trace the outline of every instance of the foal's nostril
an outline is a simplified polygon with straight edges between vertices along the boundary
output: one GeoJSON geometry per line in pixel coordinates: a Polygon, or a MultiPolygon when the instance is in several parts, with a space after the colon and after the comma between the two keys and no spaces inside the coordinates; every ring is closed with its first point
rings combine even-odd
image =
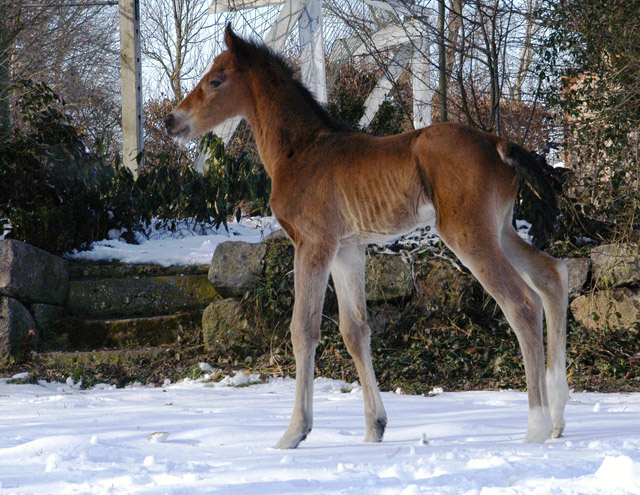
{"type": "Polygon", "coordinates": [[[167,129],[171,129],[169,128],[174,124],[175,120],[174,114],[170,113],[164,118],[164,122],[167,129]]]}

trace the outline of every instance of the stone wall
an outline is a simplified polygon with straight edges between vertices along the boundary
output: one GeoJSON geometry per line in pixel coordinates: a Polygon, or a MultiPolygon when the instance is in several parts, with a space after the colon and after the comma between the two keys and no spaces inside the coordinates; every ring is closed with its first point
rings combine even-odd
{"type": "Polygon", "coordinates": [[[599,246],[592,249],[590,255],[591,275],[591,284],[589,289],[571,301],[570,307],[574,317],[581,325],[591,330],[626,329],[636,332],[640,330],[640,251],[638,245],[624,244],[609,244],[599,246]]]}
{"type": "MultiPolygon", "coordinates": [[[[223,353],[233,348],[239,348],[256,339],[261,329],[252,327],[242,308],[240,301],[244,293],[252,290],[263,275],[264,261],[274,242],[289,242],[277,237],[258,244],[233,241],[221,243],[214,253],[209,273],[209,279],[217,292],[225,298],[210,304],[204,312],[202,328],[205,346],[211,351],[223,353]]],[[[409,300],[414,294],[413,265],[400,256],[372,255],[367,258],[365,278],[366,283],[365,287],[368,302],[373,303],[395,302],[409,300]]]]}
{"type": "Polygon", "coordinates": [[[0,358],[17,355],[29,346],[33,346],[41,333],[49,329],[57,320],[62,312],[68,295],[69,283],[68,263],[64,260],[35,247],[16,240],[0,240],[0,358]]]}
{"type": "MultiPolygon", "coordinates": [[[[599,246],[592,249],[590,257],[565,259],[569,269],[569,293],[570,309],[576,321],[587,329],[606,331],[607,328],[624,328],[637,332],[640,325],[640,256],[637,245],[617,244],[599,246]]],[[[230,241],[219,245],[212,259],[209,277],[217,292],[227,298],[211,304],[204,313],[203,324],[204,343],[210,351],[224,352],[235,346],[242,346],[262,330],[253,328],[242,311],[240,299],[244,293],[251,290],[263,275],[263,262],[269,250],[269,242],[254,244],[230,241]]],[[[370,307],[381,302],[414,300],[423,309],[449,307],[456,311],[467,311],[462,295],[475,281],[469,274],[455,269],[450,261],[435,258],[427,263],[427,271],[416,276],[413,263],[397,255],[368,255],[366,278],[367,300],[370,307]]]]}
{"type": "MultiPolygon", "coordinates": [[[[209,350],[222,351],[249,343],[261,330],[250,326],[251,319],[242,313],[241,298],[264,278],[264,261],[273,242],[289,242],[280,240],[259,243],[229,242],[220,244],[214,253],[207,277],[202,273],[142,273],[132,277],[128,269],[113,279],[87,275],[87,280],[70,279],[70,263],[39,249],[16,240],[1,240],[0,245],[0,359],[18,355],[33,346],[45,331],[60,332],[62,317],[89,318],[92,325],[81,326],[73,319],[75,331],[83,341],[96,334],[91,342],[104,347],[117,341],[119,347],[134,342],[143,345],[163,343],[173,338],[173,334],[162,340],[157,313],[168,316],[171,328],[185,325],[185,315],[198,314],[198,320],[206,305],[202,321],[204,341],[209,350]],[[98,318],[113,318],[113,312],[118,313],[117,328],[109,330],[108,340],[98,318]],[[154,315],[145,315],[148,324],[142,332],[138,315],[147,311],[148,307],[153,309],[154,315]],[[171,320],[176,314],[183,320],[171,320]],[[114,309],[107,303],[114,300],[114,309]]],[[[589,257],[568,259],[570,308],[574,319],[588,330],[626,329],[636,332],[640,331],[640,253],[637,245],[611,244],[593,248],[589,257]]],[[[371,309],[389,302],[391,306],[412,302],[427,312],[441,313],[443,306],[461,314],[468,310],[466,301],[469,288],[477,290],[477,284],[468,273],[456,269],[451,261],[436,257],[430,258],[417,271],[417,265],[403,256],[374,254],[367,257],[366,284],[367,299],[371,309]]],[[[371,315],[372,325],[379,316],[377,310],[371,315]]]]}

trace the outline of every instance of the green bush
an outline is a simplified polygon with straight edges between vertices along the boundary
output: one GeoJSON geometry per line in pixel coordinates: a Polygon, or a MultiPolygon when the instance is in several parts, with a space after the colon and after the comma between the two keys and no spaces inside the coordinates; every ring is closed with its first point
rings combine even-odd
{"type": "Polygon", "coordinates": [[[23,80],[11,89],[19,94],[21,125],[0,140],[0,228],[11,227],[8,235],[56,254],[85,248],[94,241],[106,238],[110,229],[126,229],[130,234],[148,226],[156,218],[158,226],[174,228],[178,220],[189,218],[203,224],[225,225],[232,214],[239,218],[241,213],[264,213],[267,209],[270,184],[265,172],[245,156],[234,158],[227,155],[221,140],[213,135],[206,136],[201,142],[201,149],[210,153],[210,167],[204,175],[187,165],[176,166],[170,155],[146,153],[140,157],[145,165],[136,178],[129,169],[118,163],[107,163],[105,157],[89,151],[81,132],[64,112],[63,102],[46,85],[23,80]]]}
{"type": "Polygon", "coordinates": [[[600,242],[621,239],[635,243],[640,237],[640,141],[640,86],[637,81],[640,70],[640,3],[621,0],[591,0],[555,1],[542,1],[539,16],[544,26],[544,37],[540,46],[541,64],[548,81],[546,96],[549,104],[557,107],[562,119],[566,164],[574,173],[565,186],[567,199],[564,204],[563,226],[569,237],[588,236],[600,242]]]}
{"type": "Polygon", "coordinates": [[[3,135],[0,141],[0,219],[1,227],[11,226],[11,236],[54,253],[61,253],[77,247],[83,247],[106,233],[112,225],[112,216],[103,205],[112,199],[103,193],[118,173],[117,167],[105,165],[99,156],[88,151],[80,131],[63,112],[63,103],[46,85],[29,81],[20,81],[10,89],[20,94],[18,101],[21,121],[11,133],[3,135]]]}

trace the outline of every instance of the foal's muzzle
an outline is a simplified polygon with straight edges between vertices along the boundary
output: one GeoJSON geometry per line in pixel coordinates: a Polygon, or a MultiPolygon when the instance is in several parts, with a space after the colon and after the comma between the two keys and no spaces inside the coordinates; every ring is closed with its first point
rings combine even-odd
{"type": "Polygon", "coordinates": [[[188,124],[181,126],[181,120],[174,115],[172,111],[164,118],[164,122],[168,135],[180,141],[184,140],[184,138],[190,134],[190,127],[188,124]]]}
{"type": "Polygon", "coordinates": [[[165,126],[168,132],[170,133],[170,131],[175,122],[175,118],[173,114],[171,113],[170,113],[165,116],[164,121],[165,126]]]}

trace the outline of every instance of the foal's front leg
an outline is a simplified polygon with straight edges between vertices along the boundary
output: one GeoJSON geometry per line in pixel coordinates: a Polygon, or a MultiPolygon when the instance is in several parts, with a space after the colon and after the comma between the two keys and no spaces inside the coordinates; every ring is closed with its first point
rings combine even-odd
{"type": "Polygon", "coordinates": [[[315,362],[315,351],[320,338],[321,317],[330,264],[336,252],[336,246],[315,244],[310,245],[300,241],[296,246],[294,262],[295,284],[295,300],[291,328],[292,341],[296,367],[296,387],[294,407],[289,426],[275,447],[281,449],[295,449],[312,429],[313,411],[313,382],[315,362]]]}

